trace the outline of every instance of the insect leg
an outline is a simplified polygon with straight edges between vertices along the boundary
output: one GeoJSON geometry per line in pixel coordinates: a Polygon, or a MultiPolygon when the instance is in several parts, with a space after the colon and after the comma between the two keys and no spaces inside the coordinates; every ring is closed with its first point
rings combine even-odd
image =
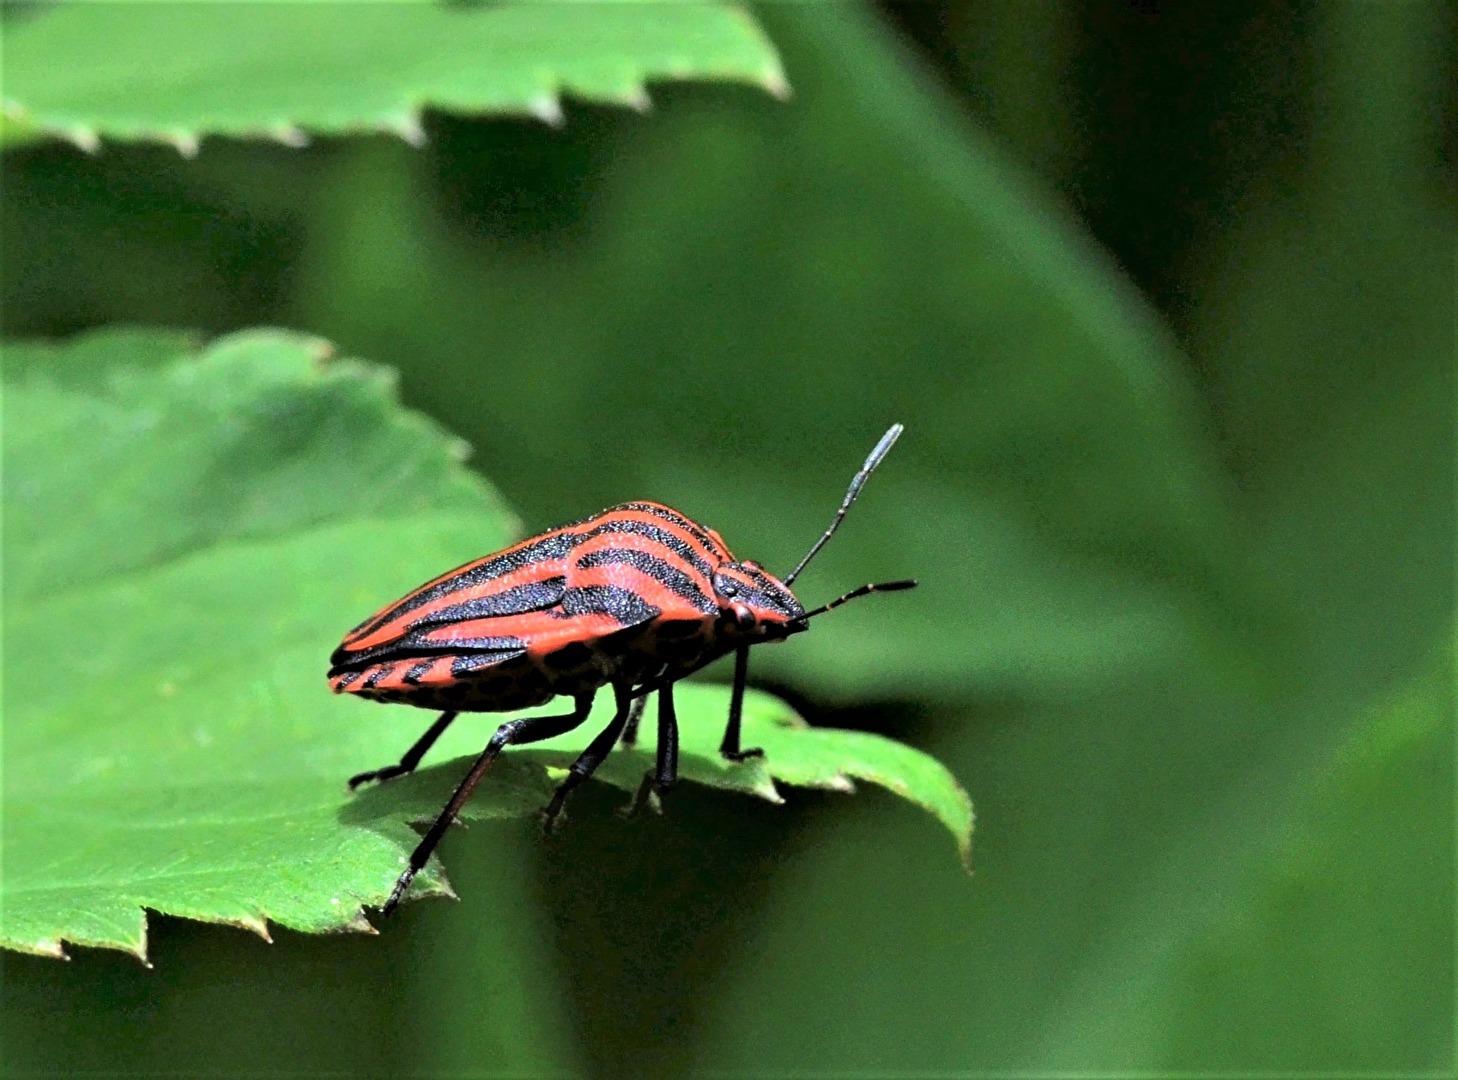
{"type": "Polygon", "coordinates": [[[630,747],[636,743],[638,727],[646,705],[647,694],[633,698],[621,740],[622,745],[630,747]]]}
{"type": "Polygon", "coordinates": [[[348,785],[351,791],[364,783],[372,781],[383,782],[413,771],[433,744],[457,716],[458,711],[448,711],[443,713],[403,756],[398,764],[383,767],[379,769],[360,773],[350,778],[348,785]]]}
{"type": "Polygon", "coordinates": [[[731,761],[740,762],[750,758],[763,756],[763,750],[759,748],[740,749],[743,702],[746,687],[749,647],[741,644],[736,651],[734,679],[732,687],[729,718],[720,749],[721,755],[731,761]]]}
{"type": "MultiPolygon", "coordinates": [[[[625,746],[631,747],[636,743],[637,733],[640,722],[647,703],[647,691],[640,686],[639,692],[633,699],[625,729],[620,741],[625,746]]],[[[668,669],[668,664],[661,664],[650,680],[646,679],[644,685],[663,677],[668,669]]]]}
{"type": "Polygon", "coordinates": [[[540,741],[566,732],[580,725],[589,715],[594,694],[590,693],[577,696],[574,712],[564,715],[522,718],[505,723],[500,726],[410,857],[407,869],[402,873],[381,913],[388,916],[398,904],[415,876],[425,866],[434,850],[477,784],[503,749],[509,745],[540,741]]]}
{"type": "Polygon", "coordinates": [[[614,684],[617,706],[616,712],[606,728],[596,736],[569,768],[567,775],[557,788],[543,814],[543,832],[550,835],[569,795],[573,789],[588,779],[606,757],[621,736],[629,715],[631,687],[625,684],[614,684]]]}
{"type": "Polygon", "coordinates": [[[673,684],[669,683],[659,692],[659,700],[657,753],[654,786],[660,795],[676,782],[678,773],[679,734],[673,695],[673,684]]]}
{"type": "Polygon", "coordinates": [[[659,691],[657,754],[655,769],[646,773],[632,801],[623,812],[625,816],[630,818],[636,815],[645,804],[653,805],[655,809],[660,809],[657,800],[677,781],[678,767],[679,734],[673,697],[673,686],[670,682],[659,691]]]}

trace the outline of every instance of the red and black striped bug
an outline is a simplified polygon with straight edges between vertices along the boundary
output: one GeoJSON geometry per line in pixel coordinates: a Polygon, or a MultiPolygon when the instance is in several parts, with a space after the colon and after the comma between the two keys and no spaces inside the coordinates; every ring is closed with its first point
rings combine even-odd
{"type": "Polygon", "coordinates": [[[542,704],[560,694],[575,699],[570,714],[512,719],[499,727],[413,853],[382,911],[393,910],[493,761],[508,746],[544,741],[584,723],[599,687],[612,685],[617,705],[613,718],[573,763],[544,811],[544,826],[550,831],[571,791],[590,776],[619,740],[632,744],[647,694],[659,694],[656,766],[645,777],[633,806],[673,785],[677,776],[678,732],[673,699],[673,683],[732,652],[736,658],[729,715],[720,753],[736,762],[763,752],[739,745],[749,647],[808,630],[809,619],[871,592],[911,588],[913,579],[865,585],[808,612],[788,588],[838,528],[865,482],[904,430],[897,423],[885,433],[854,478],[830,525],[793,571],[780,581],[752,561],[737,560],[717,532],[668,507],[652,502],[629,502],[538,535],[451,571],[419,587],[353,629],[332,656],[328,679],[332,691],[444,711],[397,764],[355,775],[349,787],[409,774],[460,711],[507,712],[542,704]]]}

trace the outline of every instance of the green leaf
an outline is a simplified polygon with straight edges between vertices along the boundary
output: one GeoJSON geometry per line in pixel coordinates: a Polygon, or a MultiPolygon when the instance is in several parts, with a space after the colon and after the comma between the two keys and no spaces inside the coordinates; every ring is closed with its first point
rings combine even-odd
{"type": "MultiPolygon", "coordinates": [[[[781,700],[765,693],[748,692],[745,700],[743,746],[763,748],[765,756],[734,765],[718,754],[729,697],[724,687],[687,684],[677,688],[675,699],[680,722],[681,777],[714,787],[744,792],[775,802],[782,801],[773,781],[800,787],[852,792],[855,778],[874,783],[928,810],[951,831],[964,863],[970,864],[973,811],[970,799],[947,769],[930,756],[903,744],[872,733],[812,728],[781,700]]],[[[640,742],[630,751],[618,751],[607,760],[597,776],[633,792],[654,761],[654,725],[645,717],[640,742]]],[[[566,736],[515,753],[542,757],[548,764],[567,766],[575,754],[560,748],[571,742],[566,736]]],[[[609,710],[605,709],[592,719],[606,722],[609,710]]]]}
{"type": "Polygon", "coordinates": [[[787,86],[775,51],[751,17],[737,6],[716,3],[610,4],[504,3],[478,6],[425,4],[176,4],[60,6],[7,29],[5,111],[13,119],[94,150],[99,138],[168,141],[190,155],[205,135],[271,137],[295,146],[310,134],[389,130],[418,142],[422,108],[466,113],[535,115],[553,124],[561,119],[561,96],[647,108],[646,80],[698,78],[742,81],[782,94],[787,86]]]}
{"type": "MultiPolygon", "coordinates": [[[[0,944],[60,956],[63,941],[146,952],[144,908],[266,932],[269,920],[299,930],[368,930],[361,906],[381,903],[417,837],[409,823],[434,817],[464,769],[455,761],[351,798],[342,781],[354,772],[395,760],[423,726],[425,714],[330,696],[322,678],[328,650],[357,618],[429,576],[503,544],[515,527],[492,491],[460,467],[461,446],[394,402],[391,378],[357,362],[330,359],[322,342],[277,331],[225,337],[194,357],[176,334],[131,332],[84,337],[65,347],[23,346],[8,350],[5,404],[6,687],[5,877],[0,889],[0,944]]],[[[965,796],[942,768],[915,752],[869,735],[809,730],[781,703],[752,694],[745,729],[769,751],[769,759],[732,767],[716,754],[728,697],[721,687],[683,690],[684,776],[778,800],[770,776],[809,786],[848,787],[847,776],[866,777],[926,805],[953,829],[965,854],[972,816],[965,796]]],[[[466,809],[471,818],[525,816],[544,804],[552,787],[546,766],[566,766],[587,738],[583,729],[534,750],[507,754],[466,809]]],[[[610,760],[603,777],[631,789],[651,762],[651,738],[610,760]]],[[[471,718],[443,739],[439,755],[477,753],[497,720],[471,718]]],[[[449,892],[437,866],[421,876],[416,895],[449,892]]]]}
{"type": "Polygon", "coordinates": [[[450,566],[462,550],[498,547],[515,527],[492,492],[460,467],[461,446],[393,403],[392,381],[384,372],[333,359],[320,341],[263,331],[222,339],[198,357],[181,359],[176,334],[125,333],[86,337],[66,347],[24,346],[7,349],[5,420],[6,869],[0,939],[12,947],[58,954],[63,940],[145,951],[143,908],[263,929],[266,917],[300,929],[364,928],[359,908],[412,839],[403,821],[369,830],[340,829],[341,779],[363,745],[385,752],[396,740],[371,719],[344,724],[321,688],[320,664],[333,636],[424,563],[450,566]]]}
{"type": "Polygon", "coordinates": [[[89,583],[184,560],[231,540],[270,540],[343,518],[402,515],[422,511],[485,511],[494,522],[487,543],[517,529],[496,493],[458,467],[467,447],[416,415],[390,415],[393,375],[331,358],[327,342],[279,333],[250,333],[220,340],[196,363],[172,363],[187,352],[187,339],[175,333],[106,332],[83,337],[68,345],[7,348],[7,378],[14,379],[11,426],[7,432],[6,587],[9,599],[56,596],[58,581],[75,588],[74,568],[85,565],[89,583]]]}

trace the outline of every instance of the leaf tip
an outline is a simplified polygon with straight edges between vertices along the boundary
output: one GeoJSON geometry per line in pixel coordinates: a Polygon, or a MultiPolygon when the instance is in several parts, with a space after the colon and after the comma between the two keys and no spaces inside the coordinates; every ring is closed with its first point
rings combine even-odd
{"type": "Polygon", "coordinates": [[[317,369],[323,369],[338,357],[338,352],[334,344],[326,339],[317,337],[311,337],[305,343],[306,349],[311,360],[317,369]]]}
{"type": "Polygon", "coordinates": [[[438,886],[426,887],[416,894],[415,899],[419,900],[432,899],[442,899],[450,901],[459,902],[460,898],[448,882],[442,881],[438,886]]]}
{"type": "Polygon", "coordinates": [[[428,137],[424,127],[421,113],[416,109],[386,119],[382,126],[382,130],[396,135],[413,148],[421,149],[427,145],[428,137]]]}
{"type": "Polygon", "coordinates": [[[638,84],[629,91],[623,98],[623,104],[641,114],[647,114],[652,110],[653,104],[650,94],[644,85],[638,84]]]}
{"type": "Polygon", "coordinates": [[[972,840],[970,831],[957,837],[959,859],[965,873],[970,877],[974,875],[972,860],[972,840]]]}
{"type": "Polygon", "coordinates": [[[20,952],[66,961],[70,961],[71,957],[65,950],[59,937],[53,938],[42,938],[29,942],[22,942],[5,939],[0,939],[0,944],[20,952]]]}
{"type": "Polygon", "coordinates": [[[786,101],[790,99],[793,93],[792,88],[779,64],[773,64],[764,69],[761,73],[761,84],[767,92],[780,101],[786,101]]]}
{"type": "Polygon", "coordinates": [[[971,877],[974,873],[972,862],[972,852],[975,823],[975,814],[970,799],[963,790],[962,793],[966,807],[965,819],[953,830],[958,849],[959,859],[966,874],[971,877]]]}
{"type": "Polygon", "coordinates": [[[527,103],[528,112],[551,127],[556,128],[562,127],[565,122],[565,116],[560,98],[557,94],[548,92],[534,96],[527,103]]]}
{"type": "Polygon", "coordinates": [[[268,944],[274,944],[269,930],[266,918],[255,915],[245,915],[229,921],[229,924],[251,932],[255,934],[268,944]]]}
{"type": "Polygon", "coordinates": [[[779,791],[771,776],[766,772],[763,777],[758,779],[752,789],[753,794],[775,805],[784,805],[786,801],[779,791]]]}
{"type": "Polygon", "coordinates": [[[195,133],[180,129],[174,129],[164,134],[163,139],[177,150],[180,156],[189,160],[197,157],[200,149],[200,137],[195,133]]]}
{"type": "Polygon", "coordinates": [[[108,947],[114,947],[135,957],[147,970],[153,970],[154,966],[148,956],[148,937],[150,921],[150,917],[146,908],[138,908],[139,921],[135,940],[130,942],[97,942],[108,947]]]}
{"type": "Polygon", "coordinates": [[[287,147],[298,149],[307,147],[311,140],[309,134],[297,125],[286,123],[272,126],[268,131],[269,138],[287,147]]]}
{"type": "Polygon", "coordinates": [[[101,145],[100,137],[94,129],[81,125],[74,125],[60,129],[57,133],[62,138],[71,143],[85,153],[92,155],[99,153],[101,145]]]}

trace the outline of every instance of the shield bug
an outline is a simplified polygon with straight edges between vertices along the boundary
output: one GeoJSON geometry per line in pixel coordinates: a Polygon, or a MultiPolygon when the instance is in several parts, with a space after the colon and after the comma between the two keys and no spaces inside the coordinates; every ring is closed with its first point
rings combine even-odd
{"type": "Polygon", "coordinates": [[[646,695],[659,695],[656,767],[645,776],[634,805],[674,784],[677,776],[678,735],[673,696],[676,681],[733,652],[735,660],[730,709],[720,753],[737,762],[762,752],[739,745],[749,648],[806,631],[812,618],[868,593],[912,588],[913,579],[866,585],[807,611],[789,588],[837,529],[866,481],[903,431],[897,423],[880,439],[855,477],[832,521],[792,572],[778,580],[755,562],[736,558],[717,532],[662,504],[632,501],[550,530],[443,574],[389,605],[352,630],[331,657],[328,682],[333,692],[438,710],[442,713],[396,764],[355,775],[349,787],[409,774],[460,712],[509,712],[542,704],[559,695],[574,699],[571,713],[512,719],[500,725],[410,857],[383,910],[391,913],[495,758],[508,746],[542,741],[574,729],[586,720],[598,689],[611,685],[617,705],[612,719],[573,763],[543,813],[550,830],[571,791],[588,778],[618,742],[633,743],[646,695]]]}

